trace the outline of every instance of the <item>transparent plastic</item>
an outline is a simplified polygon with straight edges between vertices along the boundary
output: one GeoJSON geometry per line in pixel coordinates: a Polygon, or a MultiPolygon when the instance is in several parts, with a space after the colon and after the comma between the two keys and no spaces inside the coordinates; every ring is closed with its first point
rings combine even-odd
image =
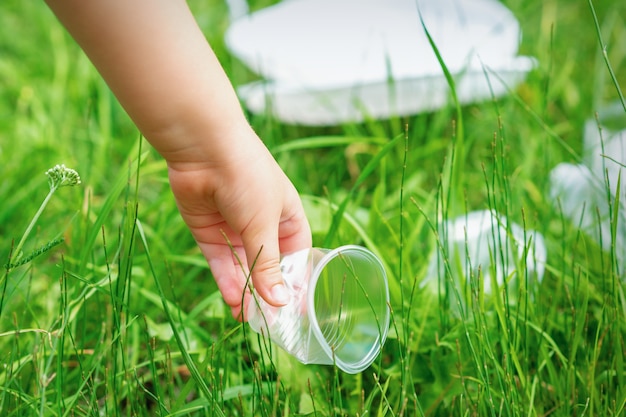
{"type": "Polygon", "coordinates": [[[366,369],[377,357],[385,341],[389,325],[389,294],[386,273],[380,260],[370,251],[360,246],[349,245],[333,249],[313,248],[282,256],[281,267],[285,283],[291,294],[290,302],[284,307],[274,307],[268,304],[256,294],[248,309],[248,323],[255,332],[267,336],[286,351],[305,364],[334,364],[344,372],[354,374],[366,369]]]}

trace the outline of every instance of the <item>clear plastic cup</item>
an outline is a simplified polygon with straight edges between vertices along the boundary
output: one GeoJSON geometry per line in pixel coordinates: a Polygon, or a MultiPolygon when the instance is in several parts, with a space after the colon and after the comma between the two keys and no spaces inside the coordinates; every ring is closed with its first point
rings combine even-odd
{"type": "Polygon", "coordinates": [[[389,294],[386,274],[382,262],[370,251],[360,246],[346,245],[332,250],[316,248],[309,249],[282,256],[281,268],[286,285],[291,294],[290,302],[282,307],[272,307],[256,294],[248,307],[248,323],[255,332],[267,336],[286,351],[305,364],[334,364],[344,372],[353,374],[364,370],[375,360],[385,341],[389,325],[389,294]]]}

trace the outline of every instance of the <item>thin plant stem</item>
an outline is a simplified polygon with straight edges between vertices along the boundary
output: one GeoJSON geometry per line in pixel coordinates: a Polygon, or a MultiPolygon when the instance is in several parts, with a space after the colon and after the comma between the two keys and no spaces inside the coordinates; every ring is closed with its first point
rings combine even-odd
{"type": "Polygon", "coordinates": [[[79,175],[76,171],[62,164],[60,165],[56,165],[52,168],[46,171],[45,173],[48,178],[49,187],[50,189],[48,194],[35,214],[15,249],[10,259],[9,265],[14,263],[20,258],[22,249],[27,239],[39,218],[57,189],[64,186],[72,186],[81,184],[81,180],[79,175]]]}
{"type": "Polygon", "coordinates": [[[46,207],[55,192],[58,188],[57,186],[53,186],[45,198],[26,229],[20,240],[15,248],[13,255],[10,260],[10,264],[16,263],[20,256],[23,247],[28,237],[32,231],[36,223],[46,207]]]}
{"type": "Polygon", "coordinates": [[[626,100],[623,95],[618,81],[609,60],[607,50],[607,45],[604,43],[598,19],[592,0],[588,0],[589,7],[592,15],[597,36],[602,52],[603,59],[609,72],[612,81],[615,87],[617,93],[619,97],[620,103],[626,112],[626,100]]]}

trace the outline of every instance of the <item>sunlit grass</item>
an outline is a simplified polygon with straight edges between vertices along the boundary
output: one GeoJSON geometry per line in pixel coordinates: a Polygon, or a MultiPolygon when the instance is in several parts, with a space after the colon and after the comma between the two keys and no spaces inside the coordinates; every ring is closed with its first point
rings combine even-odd
{"type": "MultiPolygon", "coordinates": [[[[178,214],[168,187],[166,165],[142,139],[84,56],[42,4],[7,0],[0,7],[0,174],[0,265],[6,265],[0,275],[0,414],[8,416],[154,415],[235,416],[389,416],[452,415],[523,416],[622,415],[626,410],[626,325],[625,268],[618,260],[625,249],[614,245],[607,251],[548,199],[549,172],[557,163],[581,161],[583,125],[600,107],[621,97],[626,61],[624,6],[621,2],[506,1],[521,20],[524,32],[523,53],[538,57],[538,66],[525,83],[505,98],[461,108],[453,105],[431,114],[329,128],[305,128],[280,124],[269,116],[251,116],[251,121],[301,193],[312,227],[316,247],[363,244],[380,257],[389,277],[392,317],[389,335],[380,357],[364,372],[350,376],[330,366],[303,365],[231,317],[201,255],[178,214]],[[525,260],[502,251],[493,254],[493,271],[472,270],[469,257],[453,255],[446,244],[450,238],[445,221],[475,210],[492,210],[524,228],[526,246],[532,245],[531,230],[544,235],[548,256],[542,281],[537,281],[525,260]],[[39,213],[49,188],[44,172],[59,163],[73,168],[81,175],[81,185],[57,190],[39,213]],[[514,270],[510,286],[491,282],[491,295],[484,292],[486,271],[494,277],[508,266],[514,270]],[[434,285],[422,285],[432,274],[431,259],[439,259],[434,285]],[[456,270],[468,273],[460,280],[456,270]]],[[[219,31],[225,24],[224,4],[212,1],[191,3],[236,84],[250,76],[224,52],[219,31]]],[[[620,196],[609,192],[619,185],[604,179],[613,235],[618,234],[620,196]]]]}

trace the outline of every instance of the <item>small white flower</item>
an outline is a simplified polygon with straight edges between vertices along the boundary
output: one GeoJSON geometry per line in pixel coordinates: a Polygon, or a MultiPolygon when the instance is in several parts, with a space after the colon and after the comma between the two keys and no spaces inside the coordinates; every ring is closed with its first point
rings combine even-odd
{"type": "Polygon", "coordinates": [[[81,180],[79,174],[74,169],[68,168],[63,164],[57,165],[50,169],[45,173],[48,177],[49,184],[51,190],[59,188],[65,186],[72,186],[81,184],[81,180]]]}

